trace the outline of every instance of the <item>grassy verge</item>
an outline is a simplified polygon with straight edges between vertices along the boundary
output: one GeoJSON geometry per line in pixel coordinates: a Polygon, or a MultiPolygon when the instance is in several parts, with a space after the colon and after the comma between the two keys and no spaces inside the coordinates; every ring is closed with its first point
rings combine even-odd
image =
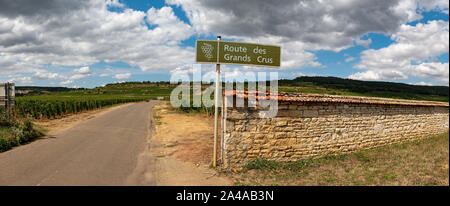
{"type": "Polygon", "coordinates": [[[31,141],[43,135],[43,131],[37,129],[29,119],[21,120],[23,121],[10,120],[6,120],[3,115],[0,114],[0,152],[6,151],[14,147],[31,141]]]}
{"type": "Polygon", "coordinates": [[[231,172],[230,175],[235,181],[235,185],[449,185],[449,133],[447,133],[421,140],[386,146],[344,155],[328,156],[316,159],[305,159],[294,162],[284,163],[259,159],[253,162],[249,162],[243,170],[238,172],[231,172]]]}

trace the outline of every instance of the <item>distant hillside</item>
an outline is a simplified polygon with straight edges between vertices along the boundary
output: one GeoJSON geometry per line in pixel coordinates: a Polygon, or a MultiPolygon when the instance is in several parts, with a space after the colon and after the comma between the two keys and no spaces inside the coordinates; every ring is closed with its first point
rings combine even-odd
{"type": "Polygon", "coordinates": [[[64,92],[78,90],[82,90],[84,89],[79,89],[63,87],[48,87],[30,86],[16,86],[15,91],[16,89],[16,96],[33,95],[46,94],[56,92],[64,92]]]}
{"type": "MultiPolygon", "coordinates": [[[[445,102],[449,102],[449,87],[445,86],[426,86],[412,85],[401,83],[370,81],[363,81],[339,78],[335,77],[298,77],[292,80],[279,80],[278,84],[280,92],[295,92],[358,96],[381,97],[402,99],[421,100],[440,101],[445,102]]],[[[81,96],[84,95],[109,95],[142,96],[153,98],[162,96],[168,98],[173,88],[177,86],[165,81],[155,82],[145,81],[143,82],[133,82],[113,83],[91,89],[77,89],[62,87],[43,87],[21,86],[16,87],[16,96],[57,93],[61,95],[81,96]]],[[[205,84],[204,87],[210,86],[205,84]]]]}
{"type": "Polygon", "coordinates": [[[298,77],[292,80],[279,80],[280,91],[293,90],[298,92],[315,93],[321,93],[364,96],[373,96],[395,98],[425,100],[442,101],[449,101],[449,86],[424,86],[399,83],[375,81],[365,81],[346,79],[334,77],[298,77]]]}

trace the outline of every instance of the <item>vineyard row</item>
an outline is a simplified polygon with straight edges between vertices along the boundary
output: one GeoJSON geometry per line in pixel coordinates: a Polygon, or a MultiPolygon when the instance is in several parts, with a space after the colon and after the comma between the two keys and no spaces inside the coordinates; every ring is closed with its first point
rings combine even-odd
{"type": "Polygon", "coordinates": [[[97,109],[117,104],[127,103],[132,102],[136,102],[148,100],[148,98],[140,97],[112,97],[108,98],[62,98],[58,99],[32,98],[17,98],[14,110],[14,116],[19,117],[25,118],[30,117],[36,119],[52,119],[61,117],[68,114],[72,114],[82,112],[84,111],[97,109]]]}

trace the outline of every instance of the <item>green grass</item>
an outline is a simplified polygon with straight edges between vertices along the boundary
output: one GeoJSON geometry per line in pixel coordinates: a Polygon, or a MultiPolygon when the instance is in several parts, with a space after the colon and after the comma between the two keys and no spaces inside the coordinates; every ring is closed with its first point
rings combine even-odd
{"type": "Polygon", "coordinates": [[[0,114],[0,152],[6,151],[16,146],[32,141],[37,138],[43,135],[43,130],[36,128],[31,121],[32,120],[26,119],[21,121],[13,120],[6,120],[3,114],[0,114]]]}
{"type": "Polygon", "coordinates": [[[245,169],[248,171],[253,169],[260,170],[283,170],[295,172],[299,172],[303,169],[309,167],[320,164],[324,164],[329,162],[343,160],[348,157],[345,155],[330,155],[328,156],[327,156],[315,159],[301,159],[296,161],[290,162],[280,162],[264,159],[257,159],[253,161],[249,162],[245,165],[245,169]]]}
{"type": "Polygon", "coordinates": [[[229,176],[241,184],[250,185],[364,185],[449,185],[449,132],[441,135],[430,137],[425,139],[395,144],[356,152],[348,154],[334,155],[313,159],[304,159],[292,162],[280,162],[263,159],[258,159],[248,162],[241,173],[228,172],[229,176]]]}

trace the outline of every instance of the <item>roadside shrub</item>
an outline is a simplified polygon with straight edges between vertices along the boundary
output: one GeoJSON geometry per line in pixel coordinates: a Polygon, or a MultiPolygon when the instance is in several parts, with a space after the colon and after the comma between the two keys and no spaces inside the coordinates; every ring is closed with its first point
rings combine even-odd
{"type": "Polygon", "coordinates": [[[8,142],[4,139],[0,137],[0,152],[3,152],[10,149],[11,148],[8,142]]]}
{"type": "Polygon", "coordinates": [[[7,120],[3,117],[0,117],[0,153],[8,150],[15,146],[23,144],[43,135],[43,133],[34,127],[33,123],[28,118],[20,122],[15,120],[7,120]]]}
{"type": "Polygon", "coordinates": [[[6,115],[3,109],[1,107],[0,109],[0,127],[7,127],[11,126],[11,124],[12,122],[6,118],[6,115]]]}

